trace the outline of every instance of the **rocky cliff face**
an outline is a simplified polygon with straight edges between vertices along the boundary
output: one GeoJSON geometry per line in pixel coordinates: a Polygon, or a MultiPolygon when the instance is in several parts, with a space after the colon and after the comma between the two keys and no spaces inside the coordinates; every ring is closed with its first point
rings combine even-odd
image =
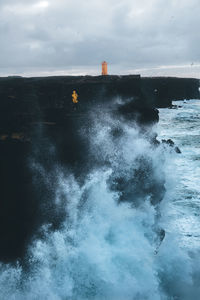
{"type": "Polygon", "coordinates": [[[89,76],[65,77],[31,78],[0,78],[0,135],[7,132],[24,131],[28,132],[31,124],[38,121],[49,122],[58,122],[65,118],[67,114],[88,113],[88,111],[103,107],[112,110],[117,110],[120,105],[131,102],[133,110],[151,109],[170,106],[172,100],[199,98],[199,80],[195,79],[167,78],[142,78],[138,76],[129,75],[131,76],[101,76],[93,77],[89,76]],[[72,93],[75,89],[79,96],[79,103],[75,107],[72,101],[72,93]]]}
{"type": "MultiPolygon", "coordinates": [[[[149,134],[149,127],[159,120],[157,107],[165,107],[170,106],[173,99],[180,99],[199,98],[199,81],[194,79],[162,78],[140,78],[140,76],[101,76],[97,77],[85,76],[75,77],[23,78],[0,78],[0,178],[1,188],[0,211],[0,260],[11,261],[22,257],[30,240],[40,226],[47,223],[51,224],[52,228],[58,228],[62,221],[63,211],[54,205],[56,183],[49,174],[49,184],[43,181],[36,169],[38,165],[42,165],[46,172],[51,174],[53,162],[72,171],[81,184],[90,169],[101,163],[90,156],[88,135],[93,126],[94,119],[107,113],[124,122],[137,122],[142,134],[149,134]],[[73,89],[77,91],[79,103],[75,104],[71,101],[73,89]],[[45,205],[40,202],[42,198],[45,205]],[[33,184],[37,180],[37,186],[33,184]]],[[[111,135],[114,139],[122,133],[121,127],[112,129],[111,135]]],[[[155,136],[151,137],[152,141],[155,140],[155,136]]]]}
{"type": "Polygon", "coordinates": [[[142,88],[145,95],[150,97],[152,105],[156,107],[167,107],[171,106],[173,100],[196,99],[200,98],[199,90],[200,82],[198,79],[186,78],[161,77],[153,77],[151,78],[142,78],[142,88]]]}

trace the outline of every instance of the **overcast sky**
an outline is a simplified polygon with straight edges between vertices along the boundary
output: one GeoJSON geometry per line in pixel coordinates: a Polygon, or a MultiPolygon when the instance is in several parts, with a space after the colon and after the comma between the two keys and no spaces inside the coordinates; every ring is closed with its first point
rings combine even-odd
{"type": "Polygon", "coordinates": [[[75,74],[88,74],[95,75],[100,73],[100,65],[103,60],[108,61],[109,65],[108,69],[110,74],[121,74],[140,73],[144,75],[171,75],[200,77],[200,0],[194,0],[61,0],[0,0],[0,75],[22,74],[28,76],[34,75],[75,74]]]}

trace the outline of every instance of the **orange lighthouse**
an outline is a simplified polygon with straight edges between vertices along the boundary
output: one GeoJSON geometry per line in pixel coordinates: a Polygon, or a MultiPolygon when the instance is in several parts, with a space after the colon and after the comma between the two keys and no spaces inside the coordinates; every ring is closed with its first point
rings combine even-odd
{"type": "Polygon", "coordinates": [[[107,63],[108,62],[104,61],[102,63],[102,75],[108,75],[107,68],[107,63]]]}

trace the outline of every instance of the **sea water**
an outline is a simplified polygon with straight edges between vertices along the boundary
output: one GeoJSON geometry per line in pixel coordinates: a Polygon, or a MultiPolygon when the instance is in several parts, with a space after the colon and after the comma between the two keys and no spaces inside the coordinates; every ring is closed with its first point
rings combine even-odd
{"type": "Polygon", "coordinates": [[[181,154],[174,157],[171,173],[174,172],[176,182],[173,199],[169,203],[170,208],[168,217],[168,230],[170,231],[177,230],[181,247],[188,247],[189,249],[200,248],[200,178],[199,180],[200,172],[200,101],[196,100],[185,101],[177,101],[173,103],[178,106],[178,109],[160,109],[159,116],[160,114],[160,119],[158,128],[159,130],[159,139],[166,139],[171,138],[181,150],[181,154]]]}

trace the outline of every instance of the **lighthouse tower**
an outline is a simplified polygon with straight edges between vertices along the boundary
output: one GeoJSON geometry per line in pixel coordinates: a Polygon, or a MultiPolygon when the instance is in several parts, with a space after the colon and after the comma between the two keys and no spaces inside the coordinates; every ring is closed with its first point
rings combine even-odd
{"type": "Polygon", "coordinates": [[[107,68],[107,63],[108,62],[104,61],[102,63],[102,75],[108,75],[107,68]]]}

